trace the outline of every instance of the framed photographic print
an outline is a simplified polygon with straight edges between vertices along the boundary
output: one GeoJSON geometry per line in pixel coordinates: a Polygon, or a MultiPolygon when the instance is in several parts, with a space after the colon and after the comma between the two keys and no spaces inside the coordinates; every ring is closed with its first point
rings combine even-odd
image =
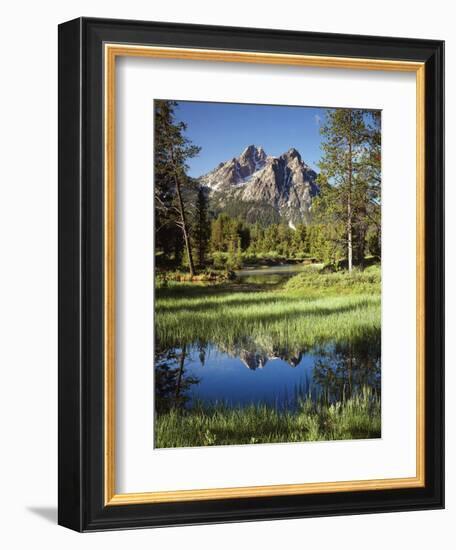
{"type": "Polygon", "coordinates": [[[443,508],[443,99],[444,45],[438,41],[80,18],[59,26],[59,524],[80,531],[443,508]]]}

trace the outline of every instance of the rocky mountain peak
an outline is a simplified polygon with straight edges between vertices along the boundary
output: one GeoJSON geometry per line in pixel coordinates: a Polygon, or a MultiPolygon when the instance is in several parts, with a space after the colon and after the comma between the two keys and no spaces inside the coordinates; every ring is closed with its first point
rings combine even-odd
{"type": "Polygon", "coordinates": [[[253,144],[248,146],[247,146],[242,153],[241,152],[240,158],[250,158],[261,157],[265,158],[266,156],[262,147],[257,147],[257,146],[253,144]]]}
{"type": "Polygon", "coordinates": [[[208,188],[214,203],[222,209],[228,204],[238,204],[240,209],[242,204],[248,204],[249,208],[245,217],[252,222],[256,221],[260,210],[269,210],[268,219],[282,220],[287,222],[293,228],[296,223],[307,222],[310,218],[310,212],[312,199],[318,192],[318,187],[315,182],[317,174],[304,163],[298,150],[293,147],[278,157],[268,156],[262,147],[251,144],[245,148],[239,156],[220,164],[213,170],[200,178],[200,183],[208,188]],[[271,217],[271,211],[276,213],[271,217]]]}
{"type": "Polygon", "coordinates": [[[228,161],[222,162],[213,170],[200,178],[200,182],[212,189],[222,190],[230,188],[237,185],[244,184],[251,178],[253,174],[265,166],[268,158],[263,148],[252,144],[245,148],[239,157],[235,157],[228,161]]]}
{"type": "Polygon", "coordinates": [[[297,149],[296,149],[293,147],[286,152],[283,156],[288,159],[293,159],[297,158],[300,163],[302,161],[301,156],[297,149]]]}
{"type": "MultiPolygon", "coordinates": [[[[241,168],[241,171],[244,177],[248,176],[260,168],[264,166],[267,156],[262,147],[257,147],[254,145],[249,145],[241,154],[238,161],[241,168]]],[[[238,159],[232,159],[235,161],[238,159]]]]}

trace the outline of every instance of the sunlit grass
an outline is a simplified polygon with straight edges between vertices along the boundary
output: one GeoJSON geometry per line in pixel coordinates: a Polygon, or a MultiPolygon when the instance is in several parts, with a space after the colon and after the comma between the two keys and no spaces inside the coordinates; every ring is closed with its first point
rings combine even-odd
{"type": "MultiPolygon", "coordinates": [[[[257,348],[272,349],[276,347],[299,348],[327,343],[366,342],[378,340],[381,326],[380,269],[376,265],[363,271],[322,273],[313,265],[306,270],[288,280],[283,286],[270,288],[234,282],[210,285],[204,282],[182,283],[173,282],[156,289],[156,339],[160,347],[180,348],[183,343],[212,343],[225,350],[246,343],[246,349],[253,342],[257,348]]],[[[340,402],[330,403],[305,397],[291,410],[282,410],[259,404],[233,408],[220,403],[216,405],[196,404],[191,409],[173,410],[157,414],[155,426],[155,444],[158,448],[215,445],[312,441],[369,438],[381,437],[380,396],[374,395],[366,388],[361,394],[340,402]]]]}
{"type": "Polygon", "coordinates": [[[227,346],[241,341],[247,337],[258,341],[265,340],[274,344],[310,346],[328,341],[337,342],[365,339],[379,333],[381,321],[380,308],[380,271],[377,267],[363,272],[322,274],[312,271],[300,273],[289,280],[282,288],[264,291],[236,291],[236,284],[208,286],[182,284],[156,291],[156,336],[162,346],[179,346],[183,342],[209,342],[227,346]]]}

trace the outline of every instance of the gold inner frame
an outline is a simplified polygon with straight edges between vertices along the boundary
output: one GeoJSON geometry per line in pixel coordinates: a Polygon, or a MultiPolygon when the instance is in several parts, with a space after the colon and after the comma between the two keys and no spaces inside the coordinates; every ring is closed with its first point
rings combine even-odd
{"type": "Polygon", "coordinates": [[[424,178],[425,72],[424,63],[403,61],[247,52],[112,44],[104,44],[104,262],[104,489],[105,505],[119,505],[268,496],[425,487],[425,452],[424,379],[425,371],[424,346],[425,304],[424,287],[425,265],[425,182],[424,178]],[[120,56],[269,64],[277,65],[364,70],[413,72],[416,76],[416,265],[416,477],[291,484],[151,492],[116,494],[115,489],[115,259],[115,172],[116,58],[120,56]]]}

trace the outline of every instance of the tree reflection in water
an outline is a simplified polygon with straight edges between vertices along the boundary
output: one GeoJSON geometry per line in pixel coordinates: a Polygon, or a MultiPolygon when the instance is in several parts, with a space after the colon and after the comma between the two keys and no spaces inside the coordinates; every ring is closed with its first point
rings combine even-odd
{"type": "Polygon", "coordinates": [[[189,400],[188,391],[191,386],[200,382],[198,377],[188,374],[185,369],[185,361],[187,357],[187,345],[184,344],[182,349],[160,350],[156,351],[155,356],[155,409],[157,413],[166,412],[173,408],[182,408],[189,400]]]}
{"type": "Polygon", "coordinates": [[[292,348],[261,344],[247,340],[222,346],[208,343],[182,344],[180,348],[158,349],[155,356],[155,409],[158,414],[174,409],[190,408],[196,394],[198,402],[238,402],[240,395],[247,387],[251,402],[262,402],[266,399],[276,404],[280,402],[283,406],[292,408],[300,397],[332,403],[342,401],[363,393],[367,388],[371,395],[381,397],[381,352],[380,335],[357,341],[325,344],[311,348],[292,348]],[[243,367],[247,367],[249,371],[275,370],[276,376],[245,377],[243,367]],[[295,383],[283,371],[286,363],[296,374],[295,383]],[[222,372],[214,379],[210,374],[215,369],[222,372]],[[232,359],[239,359],[239,366],[233,366],[232,359]],[[272,364],[275,360],[281,360],[277,368],[272,364]],[[211,390],[211,380],[215,380],[214,385],[215,391],[211,390]],[[233,384],[232,377],[238,378],[239,382],[233,384]],[[197,393],[191,389],[199,384],[197,393]],[[220,381],[225,375],[226,384],[220,381]],[[295,396],[290,401],[289,395],[295,396]]]}
{"type": "Polygon", "coordinates": [[[343,343],[338,343],[315,350],[318,357],[314,365],[312,375],[313,381],[320,389],[320,394],[326,402],[341,401],[360,393],[366,387],[370,388],[373,394],[380,396],[381,388],[381,350],[380,339],[372,339],[364,341],[343,343]]]}

